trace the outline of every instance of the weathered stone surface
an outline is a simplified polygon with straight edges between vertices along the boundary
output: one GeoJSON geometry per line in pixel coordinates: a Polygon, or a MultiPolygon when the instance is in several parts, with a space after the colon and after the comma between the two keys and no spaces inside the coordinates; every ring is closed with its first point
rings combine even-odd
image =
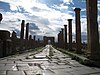
{"type": "Polygon", "coordinates": [[[77,61],[71,59],[70,56],[66,55],[55,49],[50,45],[49,45],[45,47],[42,52],[38,53],[34,55],[35,54],[31,52],[23,54],[12,56],[14,57],[8,57],[1,59],[0,60],[0,75],[99,75],[100,73],[100,69],[98,68],[92,67],[88,67],[78,63],[77,61]],[[50,46],[53,53],[53,55],[51,56],[49,56],[49,52],[50,46]],[[34,58],[26,59],[26,57],[31,56],[32,56],[32,55],[36,57],[34,58]],[[49,59],[47,60],[44,59],[49,59]]]}
{"type": "Polygon", "coordinates": [[[74,9],[75,13],[75,17],[76,29],[76,53],[81,53],[81,29],[80,16],[80,10],[82,9],[78,8],[76,8],[74,9]]]}
{"type": "Polygon", "coordinates": [[[0,75],[6,75],[6,71],[0,71],[0,75]]]}
{"type": "Polygon", "coordinates": [[[72,19],[68,19],[68,23],[69,31],[69,50],[72,50],[72,19]]]}
{"type": "Polygon", "coordinates": [[[22,20],[21,26],[21,30],[20,37],[22,39],[24,39],[24,30],[25,20],[22,20]]]}
{"type": "Polygon", "coordinates": [[[87,26],[88,40],[88,47],[87,54],[89,54],[89,58],[93,60],[97,60],[95,61],[99,60],[100,62],[100,53],[99,40],[99,36],[98,27],[97,18],[98,14],[97,16],[98,12],[97,2],[98,0],[93,1],[95,0],[86,0],[87,16],[87,26]]]}
{"type": "Polygon", "coordinates": [[[26,32],[25,39],[27,39],[28,41],[29,33],[29,23],[27,23],[26,26],[26,32]]]}
{"type": "Polygon", "coordinates": [[[7,75],[24,75],[26,74],[22,71],[7,71],[7,75]]]}
{"type": "Polygon", "coordinates": [[[64,25],[64,39],[65,49],[67,49],[67,25],[64,25]]]}

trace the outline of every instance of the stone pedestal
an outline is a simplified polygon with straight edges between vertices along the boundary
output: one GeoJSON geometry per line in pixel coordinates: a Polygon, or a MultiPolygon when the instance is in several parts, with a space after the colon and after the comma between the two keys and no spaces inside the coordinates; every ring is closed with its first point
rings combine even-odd
{"type": "Polygon", "coordinates": [[[76,27],[76,53],[81,53],[81,31],[80,18],[80,10],[82,9],[78,8],[76,8],[74,9],[75,13],[75,17],[76,27]]]}
{"type": "Polygon", "coordinates": [[[86,0],[86,4],[87,14],[87,26],[88,40],[88,49],[87,53],[89,54],[89,58],[95,60],[99,60],[100,62],[100,53],[99,42],[99,38],[98,27],[97,18],[98,14],[97,16],[98,13],[97,8],[98,10],[97,5],[97,1],[99,0],[86,0]]]}
{"type": "Polygon", "coordinates": [[[69,50],[72,50],[72,19],[68,19],[68,23],[69,31],[69,50]]]}

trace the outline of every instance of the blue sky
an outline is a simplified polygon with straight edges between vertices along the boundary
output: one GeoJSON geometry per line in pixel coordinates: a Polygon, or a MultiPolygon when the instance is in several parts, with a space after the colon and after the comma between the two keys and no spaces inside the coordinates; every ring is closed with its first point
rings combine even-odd
{"type": "MultiPolygon", "coordinates": [[[[69,24],[68,23],[67,19],[73,19],[73,28],[72,26],[73,30],[73,40],[75,40],[75,12],[73,11],[75,7],[81,8],[81,27],[82,37],[82,41],[86,41],[87,38],[86,37],[87,30],[86,15],[86,5],[85,0],[26,0],[28,1],[24,0],[0,0],[0,13],[4,14],[3,15],[3,19],[1,24],[0,25],[0,29],[3,30],[9,30],[11,33],[13,30],[17,32],[17,35],[21,34],[20,33],[20,28],[21,20],[25,20],[26,24],[28,21],[30,24],[30,30],[29,30],[31,35],[46,36],[55,36],[57,40],[57,35],[59,32],[62,27],[63,29],[63,25],[65,24],[69,24]]],[[[98,0],[98,23],[100,24],[99,19],[100,17],[100,1],[98,0]]],[[[100,26],[99,24],[99,29],[100,31],[100,26]]]]}

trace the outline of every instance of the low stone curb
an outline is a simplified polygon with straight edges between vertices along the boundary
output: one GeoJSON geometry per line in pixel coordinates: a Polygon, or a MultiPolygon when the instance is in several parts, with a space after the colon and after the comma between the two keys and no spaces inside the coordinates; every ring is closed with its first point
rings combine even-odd
{"type": "Polygon", "coordinates": [[[94,61],[82,56],[68,51],[60,48],[58,48],[56,49],[66,54],[70,55],[72,59],[74,59],[80,63],[85,65],[93,67],[91,66],[94,66],[99,67],[100,69],[100,65],[94,61]]]}
{"type": "Polygon", "coordinates": [[[38,53],[42,51],[44,48],[45,47],[37,47],[39,48],[31,49],[27,50],[20,53],[17,53],[13,55],[8,56],[1,58],[0,59],[1,60],[11,57],[22,54],[29,52],[33,52],[33,55],[38,53]]]}

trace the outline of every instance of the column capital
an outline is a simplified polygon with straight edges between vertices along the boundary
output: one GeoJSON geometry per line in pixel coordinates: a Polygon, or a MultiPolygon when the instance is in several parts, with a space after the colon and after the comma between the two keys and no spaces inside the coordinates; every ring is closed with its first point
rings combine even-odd
{"type": "Polygon", "coordinates": [[[29,23],[26,23],[26,25],[29,25],[29,23]]]}
{"type": "Polygon", "coordinates": [[[64,25],[64,27],[67,27],[67,25],[64,25]]]}
{"type": "Polygon", "coordinates": [[[22,20],[22,23],[25,23],[25,20],[22,20]]]}
{"type": "Polygon", "coordinates": [[[80,11],[82,9],[78,8],[75,8],[74,11],[80,11]]]}
{"type": "Polygon", "coordinates": [[[68,19],[68,21],[72,21],[72,19],[68,19]]]}
{"type": "Polygon", "coordinates": [[[62,31],[65,29],[61,28],[62,31]]]}

